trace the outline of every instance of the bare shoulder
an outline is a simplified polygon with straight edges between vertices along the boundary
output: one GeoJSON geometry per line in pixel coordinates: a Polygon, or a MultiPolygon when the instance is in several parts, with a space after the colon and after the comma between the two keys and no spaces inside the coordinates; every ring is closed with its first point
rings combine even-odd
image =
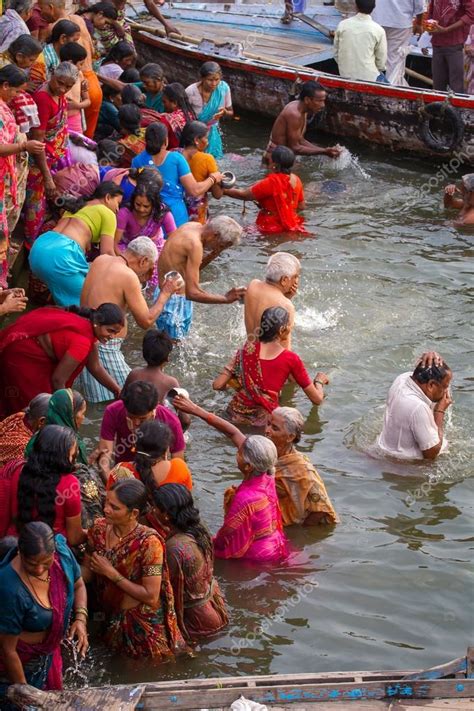
{"type": "Polygon", "coordinates": [[[261,280],[257,279],[252,279],[249,283],[247,287],[247,295],[252,294],[263,287],[263,283],[261,280]]]}

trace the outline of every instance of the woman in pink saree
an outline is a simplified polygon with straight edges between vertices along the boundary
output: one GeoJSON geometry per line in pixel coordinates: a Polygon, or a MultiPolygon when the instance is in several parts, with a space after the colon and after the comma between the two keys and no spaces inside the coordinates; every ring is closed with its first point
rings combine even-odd
{"type": "Polygon", "coordinates": [[[238,487],[232,486],[224,493],[224,522],[214,539],[214,552],[216,558],[240,558],[262,563],[278,563],[287,558],[289,552],[287,539],[283,531],[282,520],[273,473],[277,458],[276,448],[270,440],[260,435],[245,436],[239,429],[227,421],[208,412],[183,396],[177,396],[173,401],[173,405],[179,410],[199,417],[231,439],[237,448],[237,464],[243,476],[243,481],[238,487]]]}

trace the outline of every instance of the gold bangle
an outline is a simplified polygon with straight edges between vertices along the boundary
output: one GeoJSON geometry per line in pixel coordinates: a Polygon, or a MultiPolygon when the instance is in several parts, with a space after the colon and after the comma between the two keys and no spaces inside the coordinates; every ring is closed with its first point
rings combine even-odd
{"type": "Polygon", "coordinates": [[[322,381],[318,379],[314,379],[313,382],[314,385],[319,384],[323,387],[324,387],[324,383],[322,381]]]}
{"type": "Polygon", "coordinates": [[[120,575],[111,580],[113,583],[117,585],[120,582],[125,579],[126,579],[125,576],[121,575],[120,575]]]}
{"type": "Polygon", "coordinates": [[[83,607],[79,607],[74,610],[75,615],[83,613],[86,617],[88,617],[88,612],[87,608],[83,607]]]}

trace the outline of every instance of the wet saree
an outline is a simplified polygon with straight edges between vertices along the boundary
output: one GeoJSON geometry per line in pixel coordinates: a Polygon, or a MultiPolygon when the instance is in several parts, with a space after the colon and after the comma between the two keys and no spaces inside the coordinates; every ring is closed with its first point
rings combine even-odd
{"type": "Polygon", "coordinates": [[[175,607],[179,625],[185,639],[192,644],[215,634],[228,624],[228,616],[223,598],[217,581],[213,576],[213,560],[211,555],[205,555],[196,542],[195,538],[191,535],[177,531],[171,534],[166,541],[166,553],[175,600],[175,607]]]}
{"type": "Polygon", "coordinates": [[[221,159],[224,155],[223,146],[220,128],[219,121],[213,119],[214,115],[224,106],[224,101],[226,94],[231,90],[225,81],[221,80],[216,88],[212,93],[206,105],[202,109],[196,119],[207,124],[209,128],[208,140],[209,142],[206,152],[211,154],[217,159],[221,159]]]}
{"type": "Polygon", "coordinates": [[[298,232],[306,233],[304,226],[304,219],[296,213],[298,205],[304,201],[303,187],[300,180],[297,176],[295,188],[291,183],[289,174],[272,173],[251,187],[251,192],[261,209],[257,217],[256,223],[261,232],[265,233],[298,232]]]}
{"type": "MultiPolygon", "coordinates": [[[[67,111],[67,100],[62,96],[57,98],[57,104],[47,93],[43,87],[34,95],[39,107],[39,102],[43,103],[49,101],[49,105],[55,104],[55,110],[48,119],[45,128],[46,160],[49,169],[52,175],[61,169],[70,166],[70,158],[68,148],[67,111]]],[[[27,180],[25,206],[25,245],[30,249],[34,240],[41,232],[46,217],[47,201],[45,192],[44,177],[35,161],[31,157],[29,173],[27,180]]]]}
{"type": "Polygon", "coordinates": [[[313,465],[307,457],[298,451],[294,451],[279,457],[276,467],[276,489],[278,497],[284,526],[295,524],[303,524],[311,513],[321,514],[317,522],[324,525],[336,524],[339,520],[328,495],[324,482],[313,465]]]}
{"type": "Polygon", "coordinates": [[[236,392],[227,409],[227,413],[234,423],[249,424],[256,426],[265,426],[268,420],[268,416],[279,404],[279,393],[265,389],[260,361],[260,343],[247,341],[242,349],[237,352],[231,367],[233,377],[230,384],[236,387],[236,392]]]}
{"type": "Polygon", "coordinates": [[[275,487],[275,478],[267,474],[263,474],[242,482],[237,489],[227,490],[226,496],[224,524],[214,538],[214,546],[215,556],[219,558],[243,558],[259,562],[280,562],[288,556],[288,544],[283,529],[282,520],[275,487]]]}
{"type": "Polygon", "coordinates": [[[120,167],[125,168],[129,168],[133,159],[137,155],[145,150],[145,129],[139,127],[137,134],[130,134],[119,139],[118,143],[122,148],[120,167]]]}
{"type": "Polygon", "coordinates": [[[176,654],[188,651],[187,646],[178,627],[174,605],[174,599],[167,566],[163,554],[163,544],[157,532],[140,524],[111,549],[107,549],[106,542],[107,525],[104,519],[99,519],[89,531],[88,538],[88,547],[90,552],[96,551],[110,561],[119,574],[140,585],[143,577],[161,576],[160,604],[156,610],[141,602],[131,609],[122,609],[125,595],[112,581],[101,576],[96,576],[96,588],[100,606],[107,616],[105,638],[113,652],[125,654],[133,658],[149,657],[159,661],[171,661],[176,654]]]}
{"type": "Polygon", "coordinates": [[[180,108],[172,112],[163,114],[162,113],[159,120],[166,126],[168,133],[168,150],[173,150],[179,147],[181,135],[183,129],[187,122],[186,116],[180,108]]]}
{"type": "MultiPolygon", "coordinates": [[[[17,645],[17,651],[23,665],[27,682],[31,685],[44,690],[60,690],[62,686],[62,662],[60,644],[68,629],[74,598],[74,586],[80,575],[80,569],[67,545],[65,538],[61,535],[55,535],[56,551],[53,565],[49,572],[51,578],[49,594],[52,610],[52,623],[43,641],[36,644],[29,644],[19,639],[17,645]]],[[[0,612],[0,632],[7,634],[18,634],[17,629],[13,629],[13,620],[22,623],[18,618],[18,606],[16,602],[14,583],[18,581],[17,590],[24,595],[23,587],[17,574],[11,576],[11,560],[16,556],[16,551],[12,551],[0,562],[0,590],[2,594],[2,608],[0,612]],[[7,585],[8,595],[2,587],[7,585]]],[[[9,684],[4,665],[0,659],[0,706],[9,684]]]]}

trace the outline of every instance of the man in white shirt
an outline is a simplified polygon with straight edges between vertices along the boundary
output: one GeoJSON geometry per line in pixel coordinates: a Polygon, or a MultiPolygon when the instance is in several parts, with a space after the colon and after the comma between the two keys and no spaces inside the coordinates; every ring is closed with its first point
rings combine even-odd
{"type": "Polygon", "coordinates": [[[378,439],[378,445],[386,454],[401,459],[425,459],[434,460],[444,447],[444,419],[446,411],[452,402],[449,390],[452,374],[448,365],[435,353],[423,354],[413,373],[406,372],[396,378],[390,389],[387,400],[382,433],[378,439]]]}
{"type": "Polygon", "coordinates": [[[396,85],[408,86],[405,76],[405,62],[410,40],[414,32],[419,34],[422,30],[421,26],[424,7],[424,0],[377,0],[375,9],[372,13],[372,19],[383,27],[387,40],[387,68],[386,75],[389,82],[396,85]],[[413,18],[416,18],[415,28],[413,24],[413,18]]]}
{"type": "Polygon", "coordinates": [[[340,76],[354,80],[377,81],[386,81],[384,74],[387,57],[387,44],[385,32],[382,27],[372,20],[370,14],[374,9],[376,0],[356,0],[356,6],[359,12],[354,16],[340,22],[337,28],[334,39],[334,57],[338,65],[340,76]]]}

